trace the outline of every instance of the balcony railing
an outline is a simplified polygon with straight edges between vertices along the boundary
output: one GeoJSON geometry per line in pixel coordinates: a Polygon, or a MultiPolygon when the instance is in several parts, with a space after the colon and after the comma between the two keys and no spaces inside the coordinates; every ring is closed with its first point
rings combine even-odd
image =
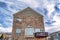
{"type": "Polygon", "coordinates": [[[35,35],[34,36],[37,38],[43,38],[48,36],[48,32],[37,32],[33,34],[35,35]]]}

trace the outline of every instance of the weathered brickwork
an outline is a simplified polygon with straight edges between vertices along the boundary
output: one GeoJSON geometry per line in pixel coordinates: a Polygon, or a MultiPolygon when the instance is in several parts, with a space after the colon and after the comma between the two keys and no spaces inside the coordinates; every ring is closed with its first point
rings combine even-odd
{"type": "MultiPolygon", "coordinates": [[[[33,40],[37,40],[35,37],[25,37],[25,28],[28,26],[32,26],[34,29],[39,28],[45,30],[44,27],[44,23],[43,16],[36,12],[30,8],[29,7],[25,9],[24,10],[17,13],[12,16],[14,16],[13,23],[12,38],[12,40],[30,40],[28,39],[33,40]],[[19,28],[21,29],[21,33],[18,35],[16,35],[16,29],[19,28]],[[20,22],[16,20],[18,19],[17,18],[21,19],[20,22]]],[[[42,38],[41,38],[39,39],[38,40],[41,40],[42,40],[42,38]]],[[[44,40],[45,40],[44,37],[43,40],[44,40]]]]}

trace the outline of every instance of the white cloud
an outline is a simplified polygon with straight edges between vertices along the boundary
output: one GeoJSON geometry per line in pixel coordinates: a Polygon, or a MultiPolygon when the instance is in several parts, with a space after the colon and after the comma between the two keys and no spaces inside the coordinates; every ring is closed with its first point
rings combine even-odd
{"type": "MultiPolygon", "coordinates": [[[[27,4],[31,7],[33,8],[42,7],[43,8],[43,7],[47,9],[48,11],[48,15],[47,13],[48,19],[52,19],[50,17],[52,13],[54,10],[54,1],[51,2],[53,3],[50,3],[46,0],[37,2],[39,1],[35,0],[19,0],[17,1],[17,2],[6,1],[2,0],[4,1],[1,1],[7,3],[8,9],[9,10],[13,12],[14,13],[18,11],[9,7],[12,5],[14,6],[15,5],[18,9],[22,7],[23,6],[20,4],[18,4],[18,2],[19,1],[19,2],[23,2],[27,4]],[[44,2],[43,3],[43,4],[40,3],[44,2]],[[21,6],[17,6],[19,5],[21,5],[21,6]],[[42,5],[43,5],[44,6],[42,6],[42,5]]],[[[52,24],[54,26],[46,26],[45,28],[47,32],[52,32],[60,30],[60,25],[59,27],[60,23],[60,17],[57,16],[57,13],[53,18],[54,22],[55,20],[56,22],[52,24]]],[[[6,27],[8,28],[1,27],[4,25],[0,24],[0,32],[12,32],[12,27],[6,27]]],[[[8,20],[12,21],[11,18],[6,18],[4,22],[5,23],[9,26],[11,26],[10,23],[9,23],[5,21],[10,21],[8,20]]],[[[9,14],[10,15],[5,9],[4,12],[6,11],[5,15],[6,13],[6,15],[9,14]]],[[[45,22],[47,20],[46,18],[45,22]]],[[[3,12],[2,9],[1,11],[3,12]]],[[[25,6],[24,5],[24,7],[25,7],[25,6]]],[[[1,8],[0,7],[0,9],[1,9],[1,8]]]]}
{"type": "Polygon", "coordinates": [[[25,3],[34,8],[39,7],[39,3],[37,1],[33,0],[17,0],[20,1],[25,2],[25,3]]]}
{"type": "Polygon", "coordinates": [[[47,10],[48,10],[48,15],[47,13],[48,19],[47,19],[44,21],[48,20],[52,21],[56,21],[56,22],[51,24],[53,25],[51,26],[47,25],[49,26],[45,25],[45,29],[47,33],[48,32],[52,33],[60,30],[60,25],[59,27],[60,23],[60,17],[56,16],[58,15],[55,11],[55,15],[53,14],[52,16],[52,12],[54,12],[54,7],[55,5],[53,0],[53,2],[51,1],[50,3],[46,1],[45,0],[45,4],[44,5],[47,10]],[[51,19],[51,15],[52,17],[54,19],[51,19]]]}
{"type": "Polygon", "coordinates": [[[45,28],[46,32],[47,32],[51,33],[56,32],[60,30],[60,25],[54,25],[52,26],[46,26],[45,28]]]}
{"type": "Polygon", "coordinates": [[[9,32],[7,33],[12,32],[12,27],[10,27],[4,28],[2,24],[0,24],[0,32],[6,33],[9,32]]]}
{"type": "Polygon", "coordinates": [[[8,28],[0,27],[0,32],[8,33],[12,32],[12,27],[6,27],[8,28]]]}
{"type": "Polygon", "coordinates": [[[55,14],[52,21],[57,21],[51,25],[53,26],[46,26],[45,29],[46,31],[52,33],[60,30],[60,18],[56,12],[55,13],[55,14]]]}
{"type": "Polygon", "coordinates": [[[47,32],[52,32],[50,33],[55,32],[60,30],[60,17],[56,15],[58,15],[59,14],[55,14],[55,16],[53,18],[54,22],[55,20],[56,22],[52,24],[54,26],[46,26],[45,28],[47,32]]]}
{"type": "Polygon", "coordinates": [[[53,18],[53,20],[57,21],[52,25],[60,25],[60,17],[58,15],[57,17],[57,13],[53,18]]]}
{"type": "Polygon", "coordinates": [[[49,18],[54,10],[54,4],[52,4],[48,3],[47,5],[46,3],[46,9],[48,10],[48,14],[47,14],[49,18]]]}
{"type": "Polygon", "coordinates": [[[7,33],[11,33],[12,31],[12,27],[8,27],[4,28],[2,24],[0,24],[0,32],[7,33]]]}
{"type": "Polygon", "coordinates": [[[2,24],[0,24],[0,27],[2,27],[2,24]]]}
{"type": "Polygon", "coordinates": [[[15,3],[12,2],[6,1],[4,1],[6,0],[2,0],[0,1],[8,4],[10,5],[15,3]]]}

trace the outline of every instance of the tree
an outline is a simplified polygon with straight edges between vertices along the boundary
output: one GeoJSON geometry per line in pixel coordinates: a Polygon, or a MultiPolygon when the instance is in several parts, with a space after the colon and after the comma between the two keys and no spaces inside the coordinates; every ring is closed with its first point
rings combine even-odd
{"type": "Polygon", "coordinates": [[[0,40],[3,40],[4,36],[3,38],[3,33],[0,37],[0,40]]]}

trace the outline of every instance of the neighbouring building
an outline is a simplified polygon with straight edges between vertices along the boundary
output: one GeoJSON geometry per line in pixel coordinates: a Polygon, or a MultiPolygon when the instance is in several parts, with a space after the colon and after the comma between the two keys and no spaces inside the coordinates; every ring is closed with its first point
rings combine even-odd
{"type": "Polygon", "coordinates": [[[52,33],[49,35],[48,34],[47,40],[60,40],[60,31],[52,33]]]}
{"type": "MultiPolygon", "coordinates": [[[[0,37],[3,35],[3,39],[6,40],[12,40],[12,36],[11,33],[0,33],[0,37]]],[[[2,39],[0,39],[0,40],[1,40],[2,39]]]]}
{"type": "Polygon", "coordinates": [[[18,12],[13,15],[15,17],[13,18],[13,30],[12,30],[12,40],[45,40],[45,28],[44,28],[44,20],[42,15],[33,10],[32,8],[29,7],[19,12],[18,12]],[[38,38],[34,37],[38,35],[38,36],[41,35],[41,37],[38,38]],[[42,33],[40,34],[40,32],[42,33]],[[38,34],[36,35],[36,34],[38,34]],[[43,35],[43,36],[42,36],[43,35]]]}

